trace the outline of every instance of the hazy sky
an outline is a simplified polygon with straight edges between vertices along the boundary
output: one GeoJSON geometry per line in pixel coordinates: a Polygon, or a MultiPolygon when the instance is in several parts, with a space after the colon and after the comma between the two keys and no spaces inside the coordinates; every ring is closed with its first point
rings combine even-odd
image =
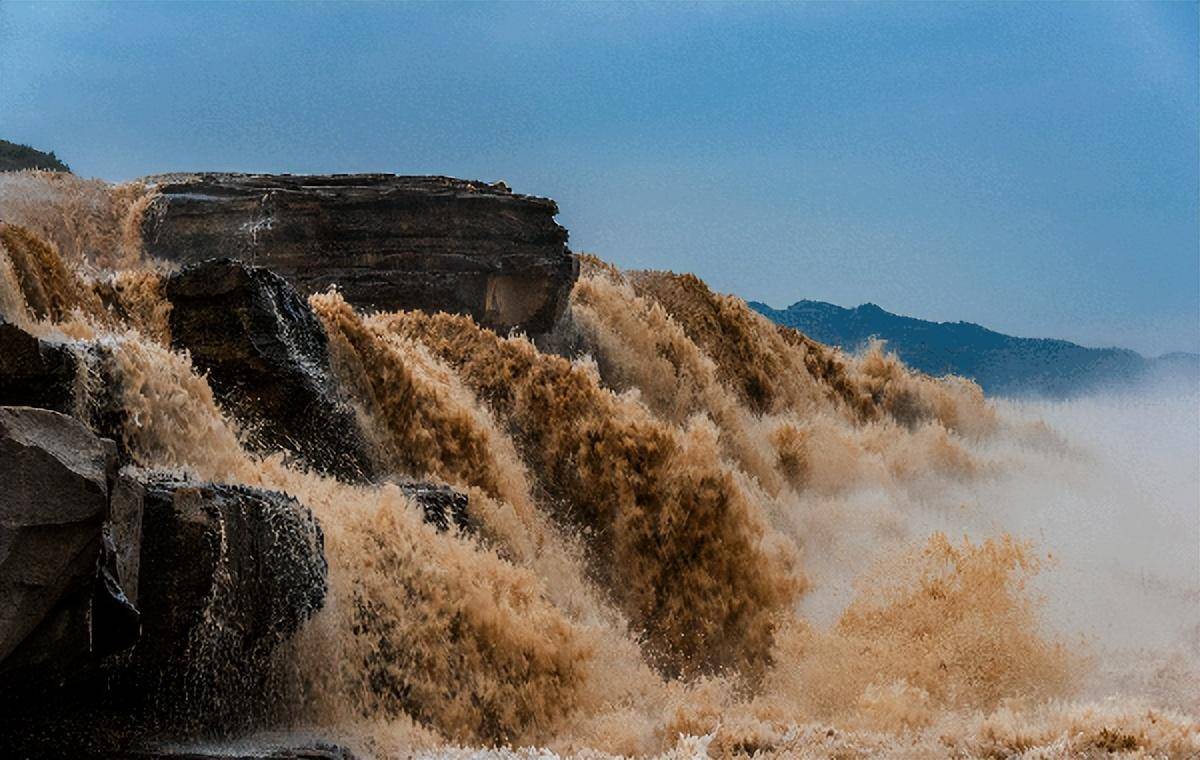
{"type": "Polygon", "coordinates": [[[146,4],[29,4],[0,0],[0,137],[54,150],[80,174],[118,180],[169,170],[391,171],[505,180],[517,191],[555,197],[574,249],[593,252],[621,266],[694,271],[718,289],[781,306],[805,297],[852,305],[871,300],[892,311],[930,319],[974,321],[1005,332],[1129,346],[1146,353],[1200,349],[1200,18],[1197,4],[1054,4],[580,5],[146,4]]]}

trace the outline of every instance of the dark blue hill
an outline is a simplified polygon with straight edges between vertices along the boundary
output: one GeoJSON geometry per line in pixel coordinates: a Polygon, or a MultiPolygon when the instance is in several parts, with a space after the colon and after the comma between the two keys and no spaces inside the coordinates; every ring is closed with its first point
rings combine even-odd
{"type": "Polygon", "coordinates": [[[1002,334],[968,322],[933,322],[892,314],[871,303],[850,309],[823,302],[802,300],[782,310],[752,301],[750,307],[777,323],[800,330],[818,341],[855,351],[874,338],[883,339],[908,365],[932,375],[955,374],[976,380],[989,394],[1064,397],[1115,386],[1128,385],[1163,374],[1200,378],[1200,354],[1172,353],[1152,360],[1125,348],[1089,348],[1063,340],[1023,338],[1002,334]]]}

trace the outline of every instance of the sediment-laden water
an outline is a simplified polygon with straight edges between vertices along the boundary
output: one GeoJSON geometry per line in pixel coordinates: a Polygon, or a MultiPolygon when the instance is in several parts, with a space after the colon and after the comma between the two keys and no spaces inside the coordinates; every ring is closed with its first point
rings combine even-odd
{"type": "MultiPolygon", "coordinates": [[[[309,299],[330,338],[335,373],[369,435],[381,471],[447,483],[469,493],[475,532],[437,532],[394,485],[350,485],[300,469],[280,454],[252,454],[186,355],[171,350],[158,264],[141,258],[129,233],[145,206],[139,189],[21,173],[0,184],[0,218],[25,226],[0,228],[0,313],[46,339],[105,347],[126,415],[122,435],[136,466],[183,469],[202,479],[282,489],[313,509],[325,532],[331,587],[325,607],[279,656],[278,723],[229,742],[263,746],[301,736],[321,737],[368,756],[503,757],[529,746],[564,755],[969,756],[1079,756],[1110,751],[1186,757],[1200,752],[1200,451],[1197,388],[1161,386],[1136,394],[1054,403],[993,401],[967,381],[914,374],[879,346],[851,357],[779,328],[690,275],[622,271],[587,257],[566,318],[545,346],[483,330],[466,317],[412,313],[360,314],[332,291],[309,299]]],[[[94,389],[80,387],[82,414],[94,389]]]]}

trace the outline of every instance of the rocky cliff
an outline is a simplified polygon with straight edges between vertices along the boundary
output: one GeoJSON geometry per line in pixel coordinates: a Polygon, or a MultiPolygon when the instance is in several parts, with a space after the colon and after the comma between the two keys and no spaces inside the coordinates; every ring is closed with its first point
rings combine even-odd
{"type": "Polygon", "coordinates": [[[503,183],[490,184],[449,178],[373,174],[308,176],[239,174],[156,175],[145,179],[155,193],[142,225],[145,249],[156,257],[185,264],[215,257],[231,257],[270,267],[307,295],[336,285],[350,303],[367,310],[427,310],[468,314],[482,325],[504,332],[516,327],[534,335],[548,330],[562,310],[578,269],[566,246],[568,232],[553,219],[559,209],[553,200],[512,193],[503,183]]]}

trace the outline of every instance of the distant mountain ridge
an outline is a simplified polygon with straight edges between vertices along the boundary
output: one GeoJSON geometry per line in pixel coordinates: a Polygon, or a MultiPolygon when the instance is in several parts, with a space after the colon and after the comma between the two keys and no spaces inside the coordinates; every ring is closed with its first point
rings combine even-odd
{"type": "Polygon", "coordinates": [[[957,374],[974,380],[992,395],[1066,397],[1104,388],[1131,384],[1163,374],[1180,374],[1200,379],[1200,355],[1178,352],[1151,359],[1124,348],[1089,348],[1063,340],[1013,337],[967,322],[934,322],[893,314],[870,302],[852,309],[818,301],[801,300],[782,310],[757,302],[749,302],[750,307],[778,324],[795,328],[817,340],[854,352],[873,338],[881,339],[909,365],[930,375],[957,374]]]}

